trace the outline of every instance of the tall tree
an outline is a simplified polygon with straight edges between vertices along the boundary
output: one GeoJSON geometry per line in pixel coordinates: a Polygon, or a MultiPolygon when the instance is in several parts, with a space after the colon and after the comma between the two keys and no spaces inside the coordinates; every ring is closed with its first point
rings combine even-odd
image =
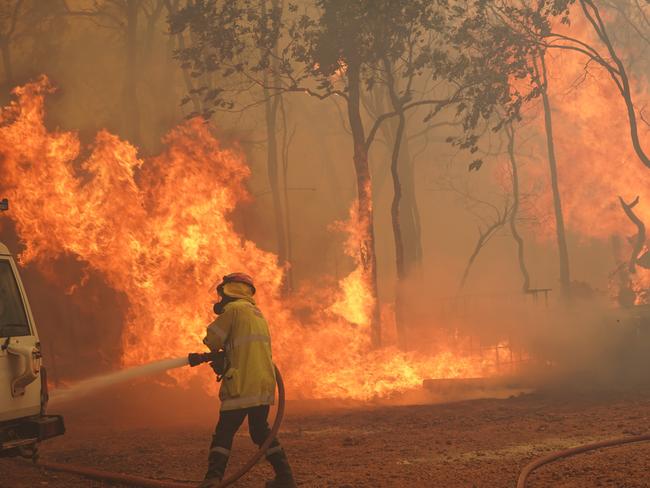
{"type": "Polygon", "coordinates": [[[517,245],[517,252],[518,264],[522,277],[522,291],[529,294],[530,286],[530,276],[527,267],[525,257],[525,244],[517,225],[517,221],[521,206],[521,195],[518,163],[515,154],[515,130],[512,123],[507,123],[504,128],[507,138],[507,150],[510,163],[511,173],[512,196],[513,198],[512,207],[509,216],[509,224],[512,236],[517,245]]]}
{"type": "MultiPolygon", "coordinates": [[[[397,281],[395,299],[395,317],[399,341],[401,348],[408,348],[408,335],[407,324],[409,320],[406,303],[406,281],[420,264],[422,255],[420,221],[415,192],[414,169],[409,149],[408,120],[405,105],[425,98],[421,89],[415,89],[414,85],[419,81],[421,86],[426,84],[421,81],[419,60],[423,49],[429,49],[417,35],[418,24],[404,26],[412,31],[405,38],[405,54],[391,59],[388,54],[382,58],[383,71],[381,75],[381,83],[385,86],[391,108],[397,115],[391,124],[384,124],[384,132],[388,134],[390,153],[390,172],[393,185],[393,198],[391,206],[391,220],[394,240],[397,281]]],[[[427,114],[426,122],[432,119],[437,111],[427,114]]],[[[429,127],[425,124],[425,130],[429,127]]]]}
{"type": "MultiPolygon", "coordinates": [[[[397,168],[401,189],[399,212],[403,249],[405,270],[408,276],[420,267],[422,260],[421,223],[416,194],[414,175],[415,168],[412,152],[413,140],[424,131],[414,131],[420,121],[416,112],[412,112],[406,119],[402,139],[400,143],[397,168]]],[[[388,159],[387,164],[376,164],[373,173],[374,196],[376,201],[392,173],[390,161],[396,141],[396,136],[400,123],[400,117],[396,116],[382,125],[378,139],[386,146],[388,159]]],[[[377,84],[364,99],[364,107],[371,118],[386,112],[386,107],[391,105],[389,91],[385,85],[389,80],[387,76],[383,81],[377,84]]],[[[395,69],[396,74],[392,80],[398,83],[402,82],[400,69],[395,69]]],[[[401,93],[401,89],[395,86],[396,92],[401,93]]]]}
{"type": "Polygon", "coordinates": [[[407,272],[400,214],[402,202],[402,185],[399,165],[400,159],[400,151],[404,138],[406,127],[406,118],[403,108],[403,99],[398,94],[393,72],[393,66],[386,55],[382,60],[387,80],[387,85],[392,107],[398,114],[398,122],[396,127],[390,166],[393,185],[393,199],[391,207],[391,219],[394,238],[396,267],[397,277],[395,307],[395,314],[399,343],[402,348],[407,348],[407,341],[404,320],[404,282],[407,277],[407,272]]]}
{"type": "MultiPolygon", "coordinates": [[[[508,0],[500,0],[493,2],[476,2],[474,11],[466,10],[467,19],[461,24],[465,27],[459,31],[459,38],[470,46],[476,46],[477,40],[482,39],[488,46],[497,47],[503,52],[508,54],[508,58],[497,56],[493,59],[484,59],[486,64],[479,69],[486,73],[495,72],[515,74],[506,78],[500,77],[498,83],[507,111],[506,123],[518,118],[522,106],[534,98],[541,97],[544,110],[546,135],[560,265],[560,281],[564,297],[570,293],[570,269],[558,179],[556,158],[552,132],[552,119],[545,62],[545,54],[550,50],[562,50],[581,54],[587,57],[586,70],[590,63],[601,67],[612,79],[624,102],[627,114],[632,145],[639,159],[645,166],[650,167],[650,160],[643,147],[639,136],[638,119],[627,69],[615,47],[599,8],[593,0],[562,0],[531,2],[523,2],[508,0]],[[572,36],[566,26],[579,17],[591,30],[593,41],[572,36]],[[521,80],[530,79],[528,87],[521,80]]],[[[457,143],[471,148],[476,141],[474,132],[468,131],[457,143]]],[[[626,10],[617,4],[619,13],[626,16],[626,10]]],[[[638,5],[638,14],[643,18],[644,10],[638,5]]],[[[470,104],[471,110],[477,110],[476,102],[470,104]]],[[[495,51],[489,47],[482,52],[495,51]]]]}
{"type": "MultiPolygon", "coordinates": [[[[283,94],[280,88],[269,88],[273,87],[279,87],[281,84],[278,66],[279,60],[279,41],[278,36],[273,36],[271,50],[269,58],[270,66],[269,72],[265,72],[263,82],[264,101],[267,142],[267,172],[272,198],[279,263],[285,268],[289,267],[286,222],[286,213],[283,209],[280,170],[280,150],[278,142],[278,116],[283,94]]],[[[285,6],[278,0],[271,0],[271,19],[280,19],[285,6]]],[[[268,25],[269,14],[265,0],[260,0],[261,22],[268,25]]],[[[288,273],[284,282],[284,290],[289,292],[291,285],[288,273]]],[[[261,56],[265,56],[264,50],[268,49],[268,46],[260,46],[261,56]]]]}
{"type": "Polygon", "coordinates": [[[552,110],[548,90],[548,79],[544,53],[540,53],[533,61],[534,73],[534,82],[539,90],[543,104],[544,122],[551,185],[558,251],[561,293],[564,299],[570,298],[571,289],[569,257],[559,184],[558,167],[553,133],[552,110]]]}

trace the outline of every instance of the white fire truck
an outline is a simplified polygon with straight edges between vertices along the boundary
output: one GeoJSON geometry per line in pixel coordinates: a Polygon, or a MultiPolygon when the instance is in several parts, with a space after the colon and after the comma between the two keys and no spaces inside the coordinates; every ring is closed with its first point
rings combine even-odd
{"type": "MultiPolygon", "coordinates": [[[[62,417],[57,415],[45,415],[48,397],[46,372],[41,363],[41,348],[37,331],[26,294],[14,259],[6,246],[0,242],[0,457],[13,456],[36,457],[38,443],[42,440],[63,434],[65,430],[62,417]]],[[[6,210],[8,205],[5,199],[0,204],[0,209],[6,210]]]]}

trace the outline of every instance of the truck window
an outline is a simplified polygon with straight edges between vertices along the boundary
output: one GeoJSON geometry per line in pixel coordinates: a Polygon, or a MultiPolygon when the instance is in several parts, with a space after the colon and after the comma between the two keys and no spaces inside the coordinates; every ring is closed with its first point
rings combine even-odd
{"type": "Polygon", "coordinates": [[[25,311],[19,290],[9,261],[5,260],[0,260],[0,337],[4,338],[8,337],[25,336],[31,335],[25,311]]]}

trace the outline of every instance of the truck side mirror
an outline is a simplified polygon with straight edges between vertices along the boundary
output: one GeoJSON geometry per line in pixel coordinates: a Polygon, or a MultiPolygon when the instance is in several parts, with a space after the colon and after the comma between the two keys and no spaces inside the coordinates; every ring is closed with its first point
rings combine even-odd
{"type": "Polygon", "coordinates": [[[0,211],[7,211],[9,208],[9,202],[7,198],[3,198],[5,199],[0,200],[0,211]]]}

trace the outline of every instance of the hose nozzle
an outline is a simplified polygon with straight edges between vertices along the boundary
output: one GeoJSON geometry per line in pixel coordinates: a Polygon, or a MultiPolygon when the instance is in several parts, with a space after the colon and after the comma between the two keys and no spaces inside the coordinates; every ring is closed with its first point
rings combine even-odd
{"type": "Polygon", "coordinates": [[[192,353],[188,354],[188,363],[190,367],[194,367],[204,363],[209,362],[215,361],[218,353],[208,352],[203,353],[192,353]]]}

